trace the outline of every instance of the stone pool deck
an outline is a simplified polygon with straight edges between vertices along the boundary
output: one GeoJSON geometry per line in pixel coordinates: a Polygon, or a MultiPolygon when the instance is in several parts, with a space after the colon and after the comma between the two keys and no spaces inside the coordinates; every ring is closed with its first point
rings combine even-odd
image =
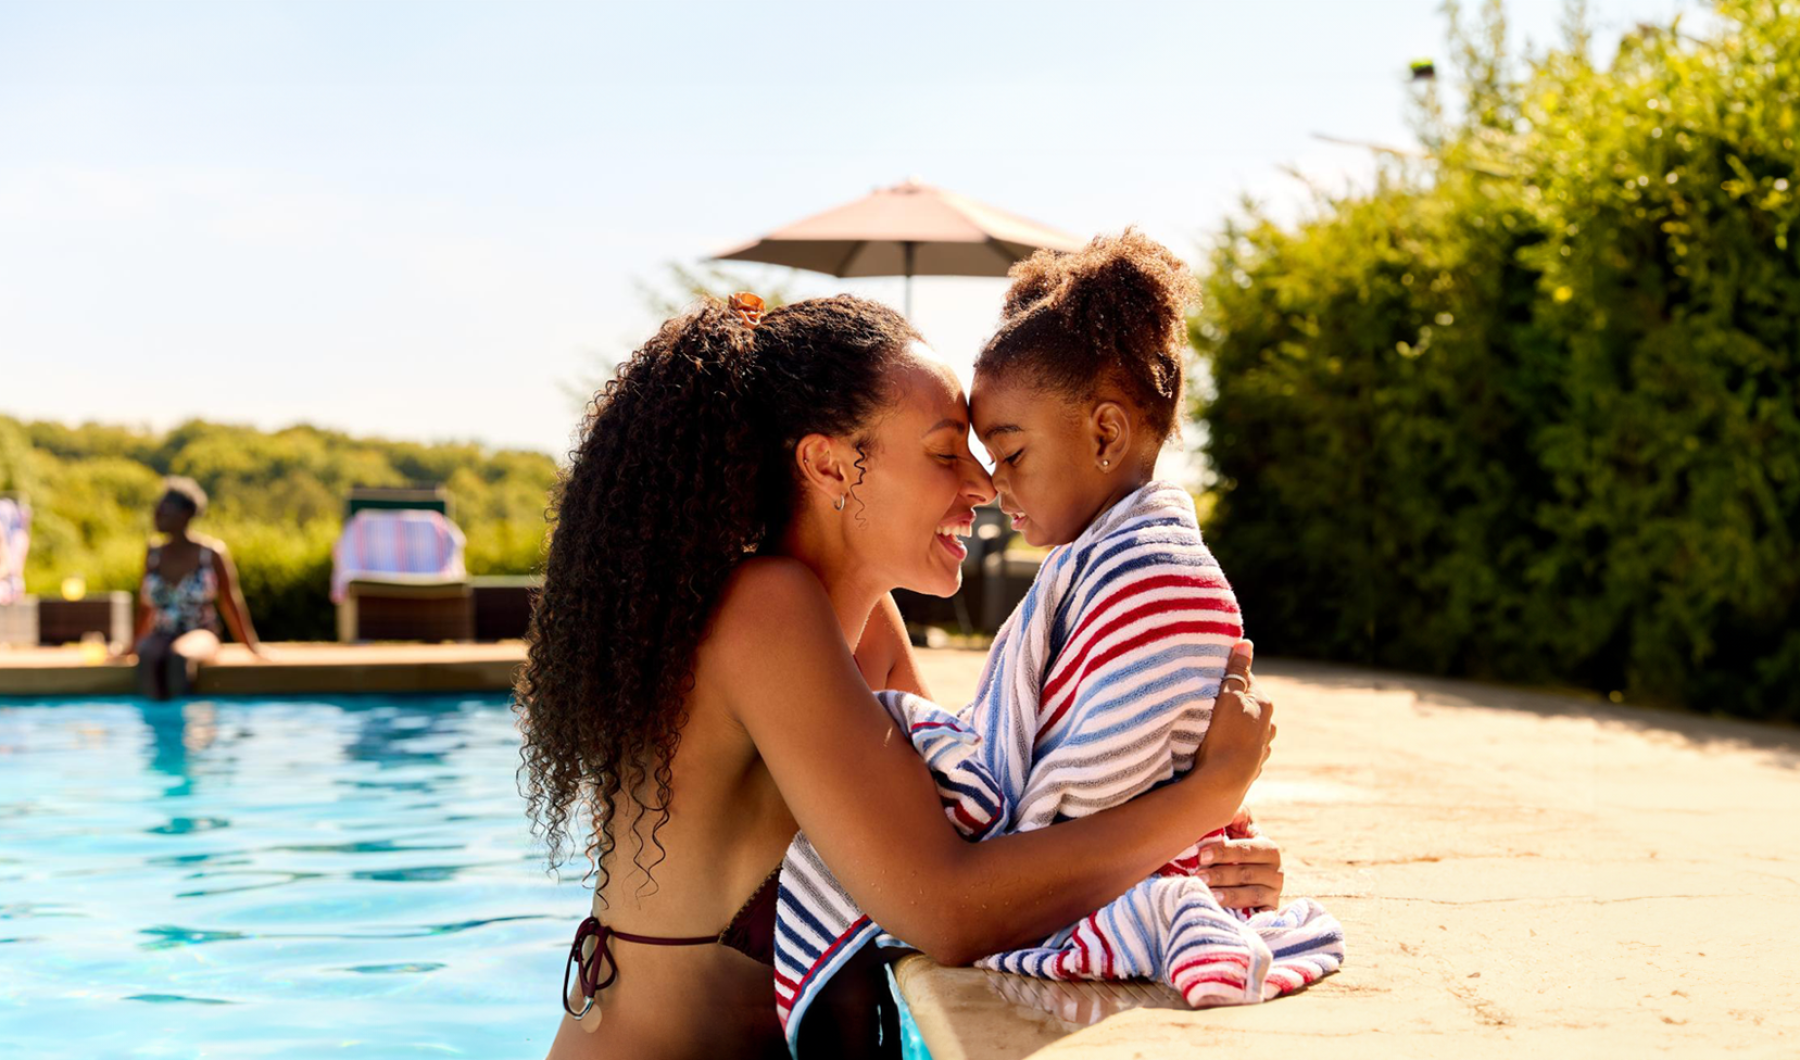
{"type": "MultiPolygon", "coordinates": [[[[1350,956],[1343,971],[1295,997],[1260,1006],[1195,1012],[1125,1006],[1173,999],[1147,987],[1045,989],[1042,984],[910,958],[896,973],[935,1060],[1087,1059],[1176,1056],[1349,1058],[1703,1056],[1800,1057],[1800,1006],[1793,1001],[1800,913],[1800,731],[1616,706],[1588,699],[1337,667],[1263,660],[1258,680],[1277,703],[1280,732],[1273,757],[1250,801],[1266,830],[1284,844],[1288,893],[1321,898],[1345,925],[1350,956]]],[[[929,652],[922,662],[936,695],[954,702],[972,690],[982,658],[977,653],[929,652]]]]}
{"type": "MultiPolygon", "coordinates": [[[[270,660],[260,662],[238,645],[224,645],[216,661],[201,668],[195,690],[202,695],[445,692],[503,691],[512,688],[512,674],[525,656],[521,641],[484,644],[391,644],[277,643],[264,646],[270,660]]],[[[0,650],[0,696],[84,695],[111,696],[135,694],[135,671],[131,663],[86,663],[78,646],[0,650]]]]}

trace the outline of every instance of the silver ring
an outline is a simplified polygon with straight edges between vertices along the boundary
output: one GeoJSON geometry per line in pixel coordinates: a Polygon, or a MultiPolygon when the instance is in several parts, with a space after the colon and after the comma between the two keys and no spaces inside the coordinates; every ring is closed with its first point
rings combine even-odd
{"type": "Polygon", "coordinates": [[[1221,692],[1230,690],[1227,684],[1234,679],[1238,681],[1243,685],[1241,692],[1248,692],[1250,687],[1248,679],[1243,675],[1236,673],[1227,673],[1221,681],[1221,692]]]}

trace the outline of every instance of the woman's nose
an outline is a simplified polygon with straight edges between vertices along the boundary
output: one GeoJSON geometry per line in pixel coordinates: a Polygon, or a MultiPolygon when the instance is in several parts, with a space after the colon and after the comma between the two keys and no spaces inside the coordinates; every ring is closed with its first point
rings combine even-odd
{"type": "Polygon", "coordinates": [[[996,492],[991,477],[978,461],[971,458],[962,464],[967,470],[963,483],[963,494],[975,505],[983,504],[994,498],[996,492]]]}

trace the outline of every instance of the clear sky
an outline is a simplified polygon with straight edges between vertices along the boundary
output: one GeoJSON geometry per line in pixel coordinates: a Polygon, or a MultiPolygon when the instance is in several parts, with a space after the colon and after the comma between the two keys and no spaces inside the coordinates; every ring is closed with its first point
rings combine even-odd
{"type": "MultiPolygon", "coordinates": [[[[579,414],[573,391],[654,329],[636,282],[911,175],[1083,236],[1136,223],[1192,259],[1245,192],[1280,207],[1304,196],[1284,166],[1336,183],[1368,173],[1368,153],[1315,140],[1314,132],[1403,145],[1406,64],[1418,56],[1446,58],[1438,0],[807,2],[458,3],[369,0],[181,3],[0,0],[0,412],[24,417],[171,425],[193,415],[272,427],[301,421],[406,439],[461,439],[563,452],[579,414]]],[[[1004,281],[923,279],[915,287],[915,320],[951,362],[965,365],[995,317],[1004,281]]],[[[1635,22],[1694,8],[1698,0],[1592,0],[1600,56],[1635,22]]],[[[1562,0],[1511,0],[1515,39],[1555,41],[1562,0]]],[[[899,303],[899,281],[811,278],[802,294],[848,289],[899,303]]]]}

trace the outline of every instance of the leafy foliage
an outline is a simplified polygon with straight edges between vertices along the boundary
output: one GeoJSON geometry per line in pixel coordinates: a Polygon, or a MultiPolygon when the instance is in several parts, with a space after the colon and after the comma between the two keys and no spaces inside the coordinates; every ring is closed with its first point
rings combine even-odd
{"type": "Polygon", "coordinates": [[[528,451],[490,451],[473,444],[426,445],[359,438],[303,426],[272,432],[192,420],[165,434],[94,424],[75,427],[0,417],[0,488],[24,491],[34,508],[33,541],[26,574],[28,591],[54,595],[65,576],[80,575],[91,589],[135,589],[141,576],[145,546],[153,535],[149,516],[166,473],[191,476],[207,491],[211,504],[195,529],[223,539],[231,549],[258,632],[270,639],[330,639],[335,634],[328,596],[332,546],[341,528],[344,500],[350,488],[441,481],[453,497],[455,519],[467,536],[466,562],[472,574],[528,573],[540,567],[548,494],[558,472],[550,456],[528,451]]]}
{"type": "Polygon", "coordinates": [[[1759,718],[1800,718],[1800,232],[1800,130],[1800,9],[1774,0],[1721,0],[1705,37],[1672,25],[1629,35],[1607,69],[1589,62],[1577,4],[1566,44],[1518,68],[1504,57],[1500,4],[1489,0],[1476,27],[1453,22],[1453,51],[1464,74],[1466,110],[1447,120],[1434,97],[1419,100],[1424,163],[1390,162],[1369,193],[1321,200],[1305,221],[1287,228],[1255,213],[1228,228],[1212,256],[1192,337],[1214,376],[1196,411],[1208,424],[1219,495],[1211,527],[1214,546],[1239,588],[1260,643],[1276,650],[1448,673],[1566,682],[1759,718]]]}

